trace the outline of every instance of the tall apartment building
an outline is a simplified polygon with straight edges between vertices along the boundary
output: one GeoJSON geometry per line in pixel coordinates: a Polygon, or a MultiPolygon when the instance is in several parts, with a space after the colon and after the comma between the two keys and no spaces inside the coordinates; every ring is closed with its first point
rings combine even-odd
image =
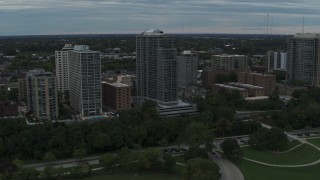
{"type": "Polygon", "coordinates": [[[65,46],[59,51],[55,51],[55,63],[56,75],[57,81],[58,91],[63,92],[67,90],[69,90],[69,63],[68,52],[69,50],[73,50],[73,46],[70,44],[65,44],[65,46]]]}
{"type": "Polygon", "coordinates": [[[131,108],[131,101],[132,103],[131,94],[131,87],[128,85],[121,83],[112,83],[102,82],[102,91],[103,107],[109,107],[117,111],[123,110],[131,108]]]}
{"type": "Polygon", "coordinates": [[[260,86],[264,88],[264,92],[266,96],[268,96],[272,95],[275,91],[276,80],[276,76],[275,75],[265,74],[261,74],[249,72],[239,72],[238,75],[238,81],[239,83],[255,85],[256,86],[260,86]]]}
{"type": "Polygon", "coordinates": [[[287,61],[287,52],[281,51],[268,51],[266,54],[266,68],[267,72],[273,72],[273,70],[285,70],[288,68],[286,67],[287,61]]]}
{"type": "Polygon", "coordinates": [[[136,63],[136,71],[137,95],[139,99],[149,99],[155,101],[160,104],[165,105],[174,105],[178,103],[177,78],[177,66],[176,49],[174,45],[174,41],[173,37],[167,36],[161,31],[157,29],[150,29],[136,36],[136,50],[137,54],[136,63]]]}
{"type": "Polygon", "coordinates": [[[57,96],[56,79],[54,74],[50,72],[46,72],[45,70],[41,69],[35,69],[27,72],[26,77],[27,95],[28,103],[28,110],[32,112],[37,119],[42,120],[56,120],[58,117],[58,103],[57,96]]]}
{"type": "Polygon", "coordinates": [[[297,34],[293,37],[288,39],[288,54],[287,69],[288,67],[287,74],[287,79],[290,83],[299,82],[306,84],[304,85],[320,86],[320,53],[319,55],[320,49],[320,34],[297,34]]]}
{"type": "Polygon", "coordinates": [[[198,54],[194,52],[190,51],[183,51],[180,56],[177,57],[178,63],[178,87],[185,88],[190,87],[188,86],[196,85],[197,83],[197,72],[198,58],[198,54]]]}
{"type": "Polygon", "coordinates": [[[100,52],[96,51],[91,51],[88,46],[84,45],[76,45],[73,50],[69,50],[69,82],[70,102],[70,106],[79,113],[82,117],[94,115],[98,115],[102,114],[101,76],[101,65],[100,52]]]}
{"type": "Polygon", "coordinates": [[[248,56],[242,55],[230,55],[224,54],[222,55],[214,55],[210,61],[211,65],[210,63],[211,68],[215,69],[224,70],[247,70],[248,68],[248,60],[249,60],[248,56]]]}
{"type": "Polygon", "coordinates": [[[18,81],[18,97],[19,101],[27,102],[27,82],[25,77],[23,78],[19,78],[18,81]]]}

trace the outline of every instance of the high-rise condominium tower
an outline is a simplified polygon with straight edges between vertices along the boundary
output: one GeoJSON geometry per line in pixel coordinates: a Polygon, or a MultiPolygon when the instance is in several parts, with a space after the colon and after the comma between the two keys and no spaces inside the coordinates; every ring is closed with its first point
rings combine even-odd
{"type": "Polygon", "coordinates": [[[174,46],[174,38],[163,34],[163,31],[156,29],[150,29],[136,36],[136,47],[137,57],[136,64],[137,78],[136,76],[137,84],[137,94],[138,98],[143,99],[148,99],[153,100],[162,105],[173,105],[177,104],[178,100],[177,89],[177,68],[176,49],[174,46]]]}
{"type": "Polygon", "coordinates": [[[56,82],[55,75],[42,69],[35,69],[27,72],[26,77],[27,93],[28,107],[29,111],[33,112],[34,116],[41,120],[57,120],[58,114],[58,104],[57,95],[56,82]]]}
{"type": "Polygon", "coordinates": [[[288,39],[288,49],[287,72],[287,78],[290,83],[296,83],[315,86],[320,86],[320,53],[319,55],[320,49],[320,34],[297,34],[293,37],[288,39]]]}
{"type": "Polygon", "coordinates": [[[89,47],[84,45],[76,45],[73,50],[69,51],[69,69],[70,103],[71,107],[77,111],[83,116],[98,115],[102,113],[102,106],[101,83],[101,65],[100,52],[94,51],[89,50],[89,47]]]}
{"type": "Polygon", "coordinates": [[[58,91],[63,92],[67,90],[69,90],[69,64],[68,51],[73,49],[73,47],[71,44],[67,44],[59,51],[55,51],[55,59],[56,75],[57,81],[58,91]]]}
{"type": "Polygon", "coordinates": [[[267,72],[273,72],[273,70],[286,70],[287,56],[287,52],[281,51],[268,51],[266,54],[266,68],[267,72]]]}

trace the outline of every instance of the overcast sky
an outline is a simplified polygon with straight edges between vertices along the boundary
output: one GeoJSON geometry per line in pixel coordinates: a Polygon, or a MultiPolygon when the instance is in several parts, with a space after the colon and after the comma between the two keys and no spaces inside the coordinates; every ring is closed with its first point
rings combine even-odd
{"type": "Polygon", "coordinates": [[[165,31],[165,33],[245,33],[249,34],[254,33],[263,34],[267,31],[264,27],[265,22],[269,13],[269,28],[267,32],[275,34],[293,34],[301,31],[303,16],[305,20],[305,32],[320,32],[320,0],[0,0],[0,35],[33,35],[56,34],[90,34],[101,33],[105,34],[116,33],[137,33],[149,28],[159,28],[165,31]]]}

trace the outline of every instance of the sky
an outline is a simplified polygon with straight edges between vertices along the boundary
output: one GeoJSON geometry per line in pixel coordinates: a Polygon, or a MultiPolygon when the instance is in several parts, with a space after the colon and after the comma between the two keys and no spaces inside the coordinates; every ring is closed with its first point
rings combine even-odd
{"type": "Polygon", "coordinates": [[[256,34],[293,34],[301,32],[304,18],[304,32],[320,33],[320,0],[0,0],[0,36],[15,35],[34,35],[77,34],[117,34],[138,33],[150,28],[158,28],[167,33],[221,33],[256,34]]]}

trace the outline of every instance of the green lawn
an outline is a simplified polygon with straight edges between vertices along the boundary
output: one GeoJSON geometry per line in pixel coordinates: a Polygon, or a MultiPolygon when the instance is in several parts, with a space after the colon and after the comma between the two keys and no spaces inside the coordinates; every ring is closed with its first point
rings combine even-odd
{"type": "Polygon", "coordinates": [[[182,179],[178,176],[176,175],[169,175],[161,173],[151,172],[142,172],[144,173],[130,174],[120,174],[102,175],[91,177],[85,178],[82,180],[180,180],[182,179]]]}
{"type": "Polygon", "coordinates": [[[310,163],[315,161],[319,159],[320,157],[320,152],[310,145],[305,144],[289,152],[285,153],[275,153],[271,151],[263,151],[255,150],[249,147],[242,148],[243,153],[244,157],[255,160],[263,162],[272,164],[287,165],[296,165],[310,163]]]}
{"type": "Polygon", "coordinates": [[[316,138],[312,139],[307,139],[307,141],[319,147],[320,147],[320,138],[316,138]]]}
{"type": "Polygon", "coordinates": [[[244,160],[241,162],[236,163],[237,165],[243,173],[245,177],[245,180],[318,180],[320,177],[320,164],[314,166],[298,168],[283,168],[271,167],[258,164],[244,160]]]}
{"type": "Polygon", "coordinates": [[[283,151],[289,150],[290,149],[302,143],[298,142],[300,141],[294,140],[289,142],[288,142],[287,146],[283,151]]]}
{"type": "Polygon", "coordinates": [[[173,156],[173,157],[175,160],[177,162],[186,164],[186,161],[184,155],[176,155],[178,156],[173,156]]]}

